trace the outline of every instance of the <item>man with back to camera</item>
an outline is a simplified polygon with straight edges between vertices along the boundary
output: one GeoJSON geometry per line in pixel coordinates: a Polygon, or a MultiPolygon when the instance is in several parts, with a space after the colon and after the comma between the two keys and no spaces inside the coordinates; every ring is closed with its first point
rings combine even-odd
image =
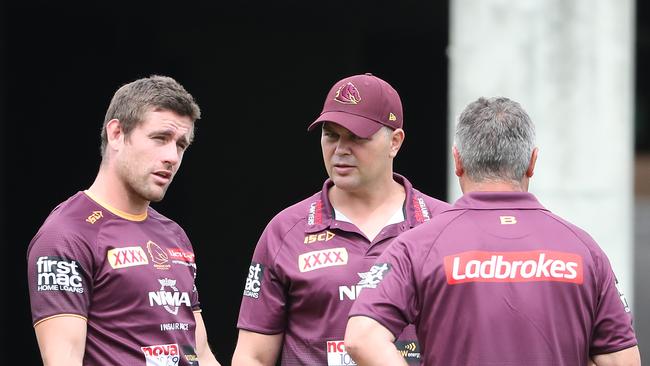
{"type": "Polygon", "coordinates": [[[193,248],[183,229],[177,224],[151,208],[149,203],[162,200],[194,136],[194,123],[200,116],[200,110],[193,98],[180,84],[170,77],[155,75],[128,83],[117,90],[108,108],[101,133],[101,164],[94,183],[86,190],[75,194],[52,211],[31,242],[28,251],[28,279],[33,322],[44,366],[100,365],[134,365],[219,366],[209,347],[195,285],[196,265],[193,248]]]}
{"type": "Polygon", "coordinates": [[[404,362],[390,343],[406,324],[415,322],[426,365],[526,365],[537,366],[560,365],[640,365],[640,357],[628,307],[606,255],[586,232],[546,210],[528,190],[538,153],[534,140],[534,127],[529,117],[519,104],[506,98],[481,98],[468,105],[459,117],[453,150],[455,169],[464,195],[452,205],[451,209],[433,218],[430,222],[404,234],[377,260],[376,266],[383,269],[383,278],[376,288],[364,290],[351,309],[345,337],[346,348],[359,365],[400,365],[404,362]]]}
{"type": "MultiPolygon", "coordinates": [[[[371,264],[397,235],[427,221],[434,215],[448,207],[446,203],[427,196],[413,188],[407,179],[393,172],[393,162],[404,140],[402,106],[398,93],[385,81],[370,74],[349,76],[336,82],[328,92],[321,115],[309,126],[309,130],[321,127],[321,146],[325,167],[329,176],[320,192],[285,209],[274,217],[264,230],[257,244],[248,273],[238,320],[239,337],[232,361],[232,366],[275,365],[282,348],[282,365],[353,365],[343,345],[343,338],[349,308],[361,289],[374,286],[378,276],[371,264]]],[[[407,356],[409,364],[419,364],[419,348],[413,327],[404,330],[397,343],[398,348],[411,350],[407,356]]]]}

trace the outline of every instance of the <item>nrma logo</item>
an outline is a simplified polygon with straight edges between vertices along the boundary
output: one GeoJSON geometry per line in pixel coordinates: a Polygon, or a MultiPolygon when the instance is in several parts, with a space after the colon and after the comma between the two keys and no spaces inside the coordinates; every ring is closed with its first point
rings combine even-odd
{"type": "Polygon", "coordinates": [[[180,306],[184,306],[191,307],[190,298],[188,292],[180,292],[176,286],[176,280],[166,278],[158,280],[161,285],[160,290],[155,292],[148,292],[150,307],[156,306],[163,306],[165,310],[174,315],[177,315],[180,306]],[[172,291],[165,290],[168,288],[172,290],[172,291]]]}

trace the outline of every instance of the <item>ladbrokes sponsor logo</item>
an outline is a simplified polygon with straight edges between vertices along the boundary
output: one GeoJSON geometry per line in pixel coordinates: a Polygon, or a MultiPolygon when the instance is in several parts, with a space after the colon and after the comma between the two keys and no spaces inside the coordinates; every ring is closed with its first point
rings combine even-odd
{"type": "Polygon", "coordinates": [[[82,269],[75,260],[52,256],[41,256],[36,260],[37,280],[37,291],[63,291],[82,294],[84,291],[82,273],[82,269]]]}
{"type": "Polygon", "coordinates": [[[415,197],[413,198],[413,202],[415,217],[417,222],[421,223],[430,220],[430,216],[425,202],[423,198],[419,197],[415,197]]]}
{"type": "Polygon", "coordinates": [[[247,276],[244,293],[242,294],[245,296],[251,297],[256,299],[259,298],[263,279],[264,266],[256,262],[252,262],[249,268],[248,276],[247,276]]]}
{"type": "Polygon", "coordinates": [[[398,351],[404,358],[408,363],[412,363],[419,364],[420,359],[421,357],[421,353],[419,345],[416,340],[411,340],[413,341],[407,340],[409,341],[396,341],[395,345],[398,351]]]}
{"type": "Polygon", "coordinates": [[[162,248],[152,241],[147,241],[147,250],[150,256],[155,268],[163,270],[166,270],[170,268],[169,259],[168,255],[162,250],[162,248]]]}
{"type": "Polygon", "coordinates": [[[548,251],[502,252],[469,251],[444,257],[444,265],[448,284],[456,284],[468,282],[516,282],[549,281],[567,282],[581,284],[583,280],[583,270],[582,259],[579,255],[572,253],[548,251]]]}
{"type": "Polygon", "coordinates": [[[379,263],[372,266],[368,272],[358,273],[361,279],[355,286],[339,286],[339,298],[341,301],[347,298],[351,300],[355,300],[363,288],[376,288],[379,283],[383,280],[384,276],[391,268],[390,264],[386,263],[379,263]]]}
{"type": "Polygon", "coordinates": [[[189,263],[194,263],[195,261],[195,257],[194,253],[187,251],[183,251],[182,249],[178,248],[169,248],[168,251],[170,259],[183,261],[189,263]]]}
{"type": "Polygon", "coordinates": [[[143,265],[149,264],[149,262],[143,249],[139,246],[135,246],[133,247],[115,248],[107,251],[107,259],[111,267],[114,269],[143,265]]]}
{"type": "Polygon", "coordinates": [[[146,362],[146,366],[179,366],[180,357],[179,348],[177,344],[166,344],[162,345],[156,345],[140,347],[145,357],[146,362]]]}
{"type": "Polygon", "coordinates": [[[93,224],[103,217],[103,215],[102,211],[93,211],[87,218],[85,221],[91,224],[93,224]]]}
{"type": "Polygon", "coordinates": [[[353,365],[357,365],[355,362],[346,351],[345,348],[344,341],[340,340],[341,341],[327,341],[326,343],[328,366],[338,366],[353,365]]]}
{"type": "Polygon", "coordinates": [[[300,255],[298,258],[300,272],[306,272],[323,268],[334,266],[346,265],[348,261],[348,254],[346,248],[333,248],[324,250],[308,252],[300,255]]]}
{"type": "Polygon", "coordinates": [[[322,223],[322,202],[323,201],[319,200],[315,202],[311,202],[308,217],[308,225],[312,226],[313,225],[322,223]]]}
{"type": "Polygon", "coordinates": [[[328,241],[332,239],[335,235],[335,234],[329,231],[325,231],[318,234],[314,234],[306,235],[304,239],[304,243],[306,244],[310,244],[316,242],[324,241],[328,241]]]}
{"type": "Polygon", "coordinates": [[[165,278],[157,280],[161,286],[159,291],[153,292],[154,291],[148,293],[151,308],[155,305],[162,306],[171,314],[177,315],[180,306],[185,306],[190,307],[190,300],[188,292],[180,292],[176,286],[176,280],[165,278]],[[171,289],[172,291],[166,290],[171,289]]]}

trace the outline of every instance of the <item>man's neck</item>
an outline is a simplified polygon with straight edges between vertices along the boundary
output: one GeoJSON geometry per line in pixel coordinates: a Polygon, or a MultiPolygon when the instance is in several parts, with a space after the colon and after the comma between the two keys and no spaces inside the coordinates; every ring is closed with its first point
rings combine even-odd
{"type": "Polygon", "coordinates": [[[391,183],[381,189],[377,188],[362,192],[347,192],[333,186],[328,193],[332,206],[346,217],[363,232],[371,242],[375,237],[394,215],[396,211],[402,208],[406,197],[406,193],[404,187],[391,179],[391,183]]]}
{"type": "Polygon", "coordinates": [[[113,174],[111,174],[103,167],[101,167],[93,183],[88,189],[91,194],[99,200],[112,207],[119,210],[132,215],[140,215],[145,213],[149,205],[149,201],[144,201],[138,197],[136,197],[127,190],[124,183],[113,174]]]}
{"type": "Polygon", "coordinates": [[[477,191],[506,192],[528,192],[528,178],[521,181],[489,180],[476,182],[469,179],[463,179],[461,182],[461,188],[463,193],[467,193],[477,191]]]}

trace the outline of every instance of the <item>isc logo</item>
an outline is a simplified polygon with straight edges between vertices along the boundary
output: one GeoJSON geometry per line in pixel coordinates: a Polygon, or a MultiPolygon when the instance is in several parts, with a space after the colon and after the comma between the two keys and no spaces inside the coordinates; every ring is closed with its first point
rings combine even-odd
{"type": "Polygon", "coordinates": [[[329,231],[327,231],[317,234],[313,234],[305,236],[304,241],[305,244],[309,244],[320,241],[328,241],[332,239],[335,235],[335,234],[329,231]]]}

